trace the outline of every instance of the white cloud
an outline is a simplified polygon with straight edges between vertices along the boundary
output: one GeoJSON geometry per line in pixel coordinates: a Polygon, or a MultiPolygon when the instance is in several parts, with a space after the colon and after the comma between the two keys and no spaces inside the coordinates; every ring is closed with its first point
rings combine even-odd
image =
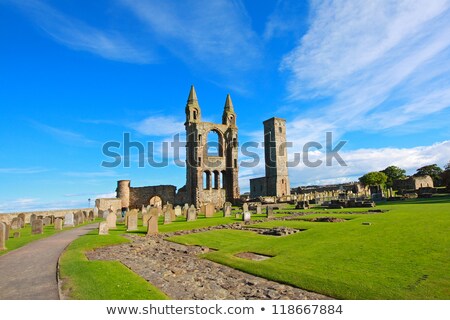
{"type": "Polygon", "coordinates": [[[36,128],[52,136],[56,139],[69,144],[73,144],[89,146],[98,144],[98,142],[87,138],[83,135],[66,129],[62,129],[51,126],[44,124],[38,122],[33,120],[28,121],[36,128]]]}
{"type": "Polygon", "coordinates": [[[149,52],[148,48],[137,47],[129,42],[124,36],[115,31],[104,31],[91,26],[77,19],[70,17],[41,1],[31,0],[25,0],[21,1],[8,1],[22,10],[32,18],[37,25],[56,41],[72,49],[86,51],[100,56],[107,59],[135,63],[147,63],[152,61],[152,57],[149,52]]]}
{"type": "Polygon", "coordinates": [[[47,169],[35,167],[30,167],[28,168],[0,168],[0,174],[4,173],[5,174],[33,174],[45,172],[50,171],[47,169]]]}
{"type": "Polygon", "coordinates": [[[133,124],[132,128],[138,132],[144,135],[157,136],[167,136],[185,132],[184,131],[184,122],[172,116],[151,116],[146,118],[139,122],[133,124]]]}
{"type": "Polygon", "coordinates": [[[241,1],[229,1],[223,0],[211,1],[187,0],[182,2],[121,0],[124,6],[129,9],[148,26],[155,35],[159,43],[166,47],[175,55],[179,57],[193,67],[197,62],[225,75],[233,75],[236,70],[243,71],[254,67],[260,58],[259,47],[259,40],[251,28],[251,22],[241,1]]]}
{"type": "Polygon", "coordinates": [[[364,129],[370,126],[377,130],[400,126],[411,121],[419,119],[449,107],[450,81],[447,75],[450,68],[450,13],[448,1],[385,1],[359,2],[341,0],[332,2],[315,0],[312,4],[310,29],[302,38],[297,47],[283,58],[282,69],[288,71],[291,77],[288,86],[291,98],[297,100],[324,97],[329,101],[326,105],[304,114],[293,121],[298,123],[319,122],[333,128],[338,128],[341,132],[364,129]]]}

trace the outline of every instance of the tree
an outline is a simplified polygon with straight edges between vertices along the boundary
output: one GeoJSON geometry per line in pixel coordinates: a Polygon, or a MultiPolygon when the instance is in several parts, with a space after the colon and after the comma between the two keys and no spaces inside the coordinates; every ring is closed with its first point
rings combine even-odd
{"type": "Polygon", "coordinates": [[[398,167],[392,165],[381,171],[383,173],[387,176],[387,180],[386,185],[388,188],[393,186],[393,182],[398,179],[402,179],[406,178],[406,174],[405,176],[406,171],[405,170],[398,167]]]}
{"type": "Polygon", "coordinates": [[[433,180],[435,186],[440,186],[441,182],[441,175],[443,171],[437,164],[434,164],[425,166],[419,168],[414,176],[422,176],[429,175],[433,180]]]}
{"type": "Polygon", "coordinates": [[[450,160],[444,167],[445,170],[441,173],[441,177],[442,185],[444,185],[448,187],[450,190],[450,160]]]}
{"type": "Polygon", "coordinates": [[[381,185],[385,184],[387,180],[387,176],[385,173],[381,172],[370,172],[359,178],[359,180],[363,185],[368,186],[374,186],[381,185]]]}

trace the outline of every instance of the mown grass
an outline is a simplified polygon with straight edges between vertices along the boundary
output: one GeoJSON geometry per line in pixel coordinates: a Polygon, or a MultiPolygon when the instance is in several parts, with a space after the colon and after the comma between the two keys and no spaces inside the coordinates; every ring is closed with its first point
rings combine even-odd
{"type": "Polygon", "coordinates": [[[272,280],[289,284],[337,298],[348,299],[450,299],[450,293],[450,238],[449,234],[450,218],[450,197],[441,197],[434,199],[420,199],[395,203],[380,203],[378,208],[391,210],[387,213],[375,214],[357,214],[353,215],[338,213],[349,209],[323,211],[323,213],[301,217],[294,221],[273,221],[262,223],[255,226],[264,227],[285,226],[308,230],[284,237],[277,237],[260,235],[250,231],[220,230],[182,236],[172,237],[171,241],[192,245],[202,245],[219,250],[203,255],[207,259],[272,280]],[[257,262],[234,257],[236,253],[248,251],[273,256],[273,258],[257,262]],[[340,223],[312,222],[307,221],[317,216],[334,216],[350,220],[340,223]],[[369,221],[372,225],[361,225],[369,221]]]}
{"type": "Polygon", "coordinates": [[[158,300],[167,299],[168,297],[158,289],[117,261],[90,261],[85,257],[85,252],[100,247],[125,243],[130,241],[120,235],[126,231],[123,225],[116,230],[110,230],[110,235],[106,236],[102,236],[98,235],[98,231],[93,231],[79,238],[70,244],[64,253],[60,256],[60,278],[63,284],[62,288],[65,295],[69,298],[83,300],[143,300],[147,299],[158,300]]]}
{"type": "MultiPolygon", "coordinates": [[[[45,238],[46,238],[55,234],[61,232],[68,230],[73,229],[73,227],[66,227],[62,230],[55,230],[54,225],[44,226],[43,230],[43,234],[31,234],[31,227],[28,223],[25,227],[17,230],[10,230],[9,237],[6,243],[7,250],[0,251],[0,256],[6,253],[19,248],[31,242],[45,238]],[[14,239],[14,235],[15,231],[20,233],[20,237],[14,239]]],[[[87,222],[76,227],[88,224],[93,222],[87,222]]]]}

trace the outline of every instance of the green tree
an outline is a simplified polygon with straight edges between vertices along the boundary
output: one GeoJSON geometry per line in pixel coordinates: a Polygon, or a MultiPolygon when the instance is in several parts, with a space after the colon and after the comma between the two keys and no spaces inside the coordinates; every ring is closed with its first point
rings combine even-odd
{"type": "Polygon", "coordinates": [[[433,180],[435,186],[440,186],[441,184],[441,175],[443,171],[437,164],[434,164],[425,166],[419,168],[414,176],[422,176],[429,175],[433,180]]]}
{"type": "Polygon", "coordinates": [[[450,161],[444,166],[444,170],[441,174],[441,178],[442,184],[443,185],[447,186],[447,188],[450,188],[450,161]]]}
{"type": "Polygon", "coordinates": [[[386,188],[387,186],[388,188],[393,186],[393,182],[398,179],[402,179],[406,178],[406,174],[405,176],[406,171],[405,170],[398,167],[392,165],[381,171],[383,173],[387,176],[386,188]]]}
{"type": "Polygon", "coordinates": [[[359,180],[363,185],[368,186],[372,186],[383,185],[385,184],[387,180],[387,176],[385,173],[381,172],[370,172],[359,178],[359,180]]]}

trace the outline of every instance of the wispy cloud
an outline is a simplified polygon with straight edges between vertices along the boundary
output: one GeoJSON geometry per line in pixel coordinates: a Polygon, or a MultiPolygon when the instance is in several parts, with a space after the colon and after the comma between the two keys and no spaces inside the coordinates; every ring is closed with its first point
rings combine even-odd
{"type": "Polygon", "coordinates": [[[28,168],[0,168],[0,174],[35,174],[39,173],[48,172],[49,170],[44,168],[34,167],[30,167],[28,168]]]}
{"type": "Polygon", "coordinates": [[[72,171],[64,172],[63,175],[73,177],[89,178],[108,177],[114,177],[118,176],[117,172],[110,170],[107,170],[103,171],[94,171],[90,172],[76,171],[72,171]]]}
{"type": "Polygon", "coordinates": [[[98,142],[87,138],[83,135],[79,133],[64,129],[62,129],[47,125],[33,120],[28,121],[36,128],[52,136],[56,139],[65,143],[75,144],[88,146],[93,145],[97,145],[98,142]]]}
{"type": "Polygon", "coordinates": [[[89,25],[84,22],[71,17],[61,12],[42,1],[33,0],[11,1],[5,1],[16,6],[32,18],[34,22],[52,38],[56,41],[72,49],[86,51],[100,56],[107,59],[135,63],[150,63],[153,59],[148,47],[139,47],[133,44],[121,34],[116,31],[104,31],[89,25]]]}
{"type": "Polygon", "coordinates": [[[327,123],[331,129],[338,128],[342,132],[365,128],[369,125],[377,130],[398,126],[440,111],[449,107],[450,81],[448,74],[450,67],[450,3],[446,1],[394,1],[356,2],[343,0],[334,2],[324,1],[313,1],[312,5],[309,30],[301,39],[298,46],[283,59],[282,68],[290,73],[291,77],[288,87],[291,99],[296,100],[322,98],[329,99],[326,105],[303,114],[296,121],[316,121],[327,123]]]}
{"type": "Polygon", "coordinates": [[[140,133],[144,135],[157,136],[167,136],[176,134],[184,131],[184,122],[172,116],[150,116],[136,123],[132,124],[133,129],[140,133]]]}
{"type": "Polygon", "coordinates": [[[254,68],[258,63],[260,56],[258,38],[251,28],[251,22],[241,1],[228,1],[224,0],[208,1],[189,0],[180,2],[121,0],[122,4],[129,9],[146,24],[156,37],[159,43],[170,50],[174,55],[179,57],[192,66],[199,64],[210,68],[223,74],[231,75],[238,70],[243,71],[254,68]]]}

